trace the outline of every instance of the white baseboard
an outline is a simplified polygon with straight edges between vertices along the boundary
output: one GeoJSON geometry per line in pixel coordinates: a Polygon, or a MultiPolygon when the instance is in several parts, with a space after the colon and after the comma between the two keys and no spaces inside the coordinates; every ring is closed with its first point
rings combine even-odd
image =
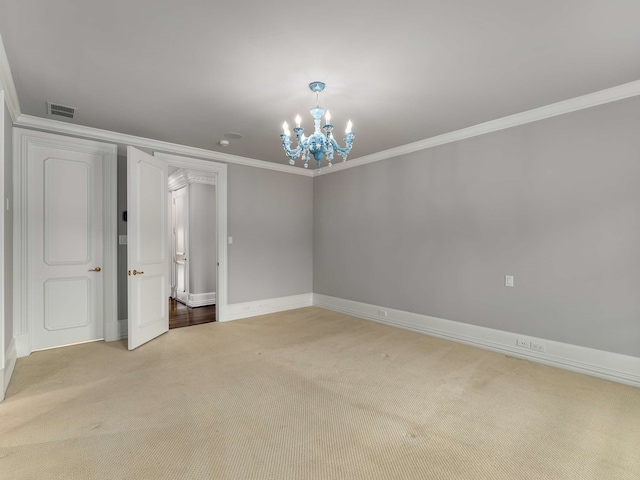
{"type": "Polygon", "coordinates": [[[544,339],[537,338],[419,314],[317,294],[313,294],[313,305],[377,322],[410,330],[453,341],[470,345],[520,358],[633,386],[640,387],[640,358],[544,339]],[[545,352],[539,352],[517,346],[517,339],[532,341],[544,346],[545,352]]]}
{"type": "Polygon", "coordinates": [[[31,347],[30,338],[29,334],[22,334],[16,335],[14,337],[17,355],[18,358],[25,357],[31,354],[31,347]]]}
{"type": "Polygon", "coordinates": [[[16,342],[14,337],[11,341],[7,350],[5,353],[5,360],[2,371],[0,371],[0,379],[2,382],[0,393],[0,403],[4,400],[6,392],[14,370],[17,358],[16,342]]]}
{"type": "Polygon", "coordinates": [[[225,321],[229,321],[288,310],[312,306],[313,302],[313,293],[303,294],[262,300],[242,303],[232,304],[227,305],[227,309],[225,321]]]}
{"type": "Polygon", "coordinates": [[[216,304],[216,292],[208,292],[210,293],[194,294],[188,294],[186,305],[191,308],[216,304]]]}

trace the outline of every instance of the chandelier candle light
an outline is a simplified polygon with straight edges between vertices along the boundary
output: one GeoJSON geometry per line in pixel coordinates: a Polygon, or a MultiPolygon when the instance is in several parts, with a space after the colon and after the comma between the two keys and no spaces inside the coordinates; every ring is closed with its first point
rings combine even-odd
{"type": "MultiPolygon", "coordinates": [[[[287,122],[284,122],[281,136],[284,149],[290,160],[290,166],[295,164],[294,159],[302,155],[304,167],[308,169],[308,163],[312,155],[317,162],[318,172],[320,172],[322,160],[326,157],[329,166],[332,165],[335,150],[345,161],[351,149],[355,135],[352,131],[352,122],[348,120],[344,139],[345,147],[340,147],[332,135],[334,126],[330,122],[330,113],[316,103],[316,107],[312,108],[310,112],[314,119],[315,131],[309,138],[304,135],[304,130],[301,126],[301,119],[298,114],[295,120],[296,126],[294,130],[298,144],[297,148],[292,149],[289,128],[287,122]],[[324,113],[326,124],[321,127],[321,118],[324,113]]],[[[324,90],[325,86],[324,82],[311,82],[308,87],[316,94],[317,101],[320,93],[324,90]]]]}

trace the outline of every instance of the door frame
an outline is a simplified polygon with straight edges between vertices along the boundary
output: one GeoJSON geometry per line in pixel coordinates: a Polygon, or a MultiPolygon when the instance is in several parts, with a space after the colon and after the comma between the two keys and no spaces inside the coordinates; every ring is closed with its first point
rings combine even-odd
{"type": "Polygon", "coordinates": [[[26,205],[29,194],[27,180],[27,162],[29,150],[32,146],[57,147],[100,155],[103,162],[103,244],[104,248],[103,289],[103,297],[104,340],[109,341],[118,339],[117,260],[117,145],[113,144],[49,133],[18,128],[14,128],[13,138],[14,218],[13,226],[14,254],[14,296],[14,335],[16,343],[17,357],[28,356],[32,351],[31,325],[33,320],[27,317],[28,293],[28,222],[26,205]]]}
{"type": "MultiPolygon", "coordinates": [[[[216,176],[216,242],[218,266],[216,280],[216,321],[223,322],[227,320],[227,281],[228,277],[227,252],[227,164],[220,163],[156,151],[154,156],[167,162],[169,167],[206,172],[216,176]]],[[[166,192],[169,196],[169,188],[166,192]]]]}

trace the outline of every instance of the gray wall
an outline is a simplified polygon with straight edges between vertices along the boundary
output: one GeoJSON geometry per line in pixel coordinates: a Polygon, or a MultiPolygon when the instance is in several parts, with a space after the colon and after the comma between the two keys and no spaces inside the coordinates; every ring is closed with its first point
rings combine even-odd
{"type": "Polygon", "coordinates": [[[216,244],[216,189],[214,185],[194,183],[189,186],[189,249],[189,294],[199,294],[216,292],[216,273],[217,269],[216,244]]]}
{"type": "Polygon", "coordinates": [[[13,131],[12,120],[8,110],[5,105],[3,113],[4,117],[4,192],[5,198],[3,202],[9,201],[10,209],[6,211],[6,203],[0,207],[5,209],[4,212],[4,328],[5,352],[13,338],[13,173],[12,164],[13,152],[12,147],[13,131]]]}
{"type": "Polygon", "coordinates": [[[233,237],[233,244],[228,246],[228,300],[229,304],[312,292],[313,250],[313,178],[238,165],[228,165],[228,235],[233,237]]]}
{"type": "Polygon", "coordinates": [[[578,345],[640,357],[640,97],[629,99],[315,178],[314,191],[314,292],[343,298],[578,345]],[[515,288],[504,287],[504,275],[515,275],[515,288]]]}
{"type": "MultiPolygon", "coordinates": [[[[233,237],[234,243],[228,246],[228,304],[244,302],[312,292],[313,229],[313,178],[236,165],[228,165],[228,235],[233,237]]],[[[118,281],[119,319],[127,319],[126,246],[118,246],[118,281]]],[[[118,234],[126,234],[126,223],[121,220],[121,214],[126,208],[126,157],[118,156],[118,209],[120,218],[118,224],[118,234]]]]}

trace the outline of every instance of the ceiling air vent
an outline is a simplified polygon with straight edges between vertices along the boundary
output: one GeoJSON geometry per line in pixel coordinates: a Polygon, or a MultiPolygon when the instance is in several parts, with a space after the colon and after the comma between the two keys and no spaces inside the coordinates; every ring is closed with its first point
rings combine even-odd
{"type": "Polygon", "coordinates": [[[67,118],[74,118],[76,110],[75,108],[47,102],[47,113],[51,115],[63,116],[67,118]]]}

